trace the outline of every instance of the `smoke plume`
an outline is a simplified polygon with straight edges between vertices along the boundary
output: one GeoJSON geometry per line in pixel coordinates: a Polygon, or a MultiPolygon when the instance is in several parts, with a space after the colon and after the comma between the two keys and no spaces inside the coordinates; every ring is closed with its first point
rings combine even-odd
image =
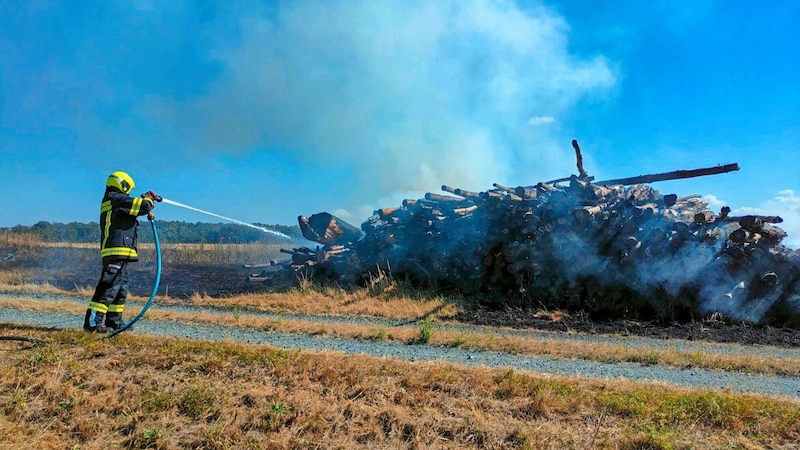
{"type": "Polygon", "coordinates": [[[523,8],[512,2],[476,0],[434,2],[344,1],[283,3],[273,10],[239,17],[238,41],[211,54],[220,74],[202,97],[184,101],[154,98],[149,108],[157,117],[174,122],[176,136],[209,153],[281,152],[299,160],[311,160],[323,165],[347,166],[360,185],[370,187],[370,212],[378,201],[396,203],[413,191],[419,194],[441,183],[478,187],[501,179],[511,183],[550,173],[570,173],[569,148],[554,138],[559,121],[580,98],[607,90],[615,84],[615,74],[604,57],[579,57],[568,52],[569,27],[559,15],[535,2],[523,8]]]}

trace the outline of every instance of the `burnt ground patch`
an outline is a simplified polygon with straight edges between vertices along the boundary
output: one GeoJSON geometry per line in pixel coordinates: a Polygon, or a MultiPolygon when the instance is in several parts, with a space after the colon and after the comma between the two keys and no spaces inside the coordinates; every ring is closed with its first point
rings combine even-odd
{"type": "Polygon", "coordinates": [[[784,327],[779,328],[766,325],[757,325],[745,322],[735,321],[714,315],[686,322],[662,322],[624,319],[602,320],[592,320],[585,314],[580,312],[567,314],[557,313],[543,313],[539,310],[516,308],[490,309],[477,308],[459,314],[451,319],[458,321],[477,325],[504,326],[521,329],[533,329],[566,332],[605,334],[613,334],[625,336],[637,336],[664,339],[698,340],[723,343],[736,343],[744,345],[768,345],[782,347],[800,347],[800,330],[784,327]]]}

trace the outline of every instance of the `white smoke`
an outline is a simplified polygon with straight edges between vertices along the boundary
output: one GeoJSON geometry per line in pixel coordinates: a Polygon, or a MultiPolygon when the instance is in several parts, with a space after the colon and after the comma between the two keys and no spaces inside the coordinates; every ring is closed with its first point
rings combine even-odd
{"type": "Polygon", "coordinates": [[[267,151],[288,153],[301,160],[312,160],[322,164],[343,164],[352,169],[362,185],[369,186],[368,201],[391,200],[394,205],[410,192],[420,195],[445,183],[474,191],[487,188],[493,182],[530,183],[557,173],[572,173],[574,164],[570,146],[557,135],[558,127],[531,127],[537,124],[553,124],[581,98],[607,90],[617,82],[611,65],[601,56],[579,57],[568,52],[569,28],[562,16],[536,2],[524,6],[500,0],[438,1],[305,1],[281,3],[274,10],[241,15],[238,42],[213,54],[222,75],[210,85],[205,96],[184,101],[153,98],[148,109],[163,121],[172,121],[178,138],[209,153],[267,151]],[[549,115],[538,117],[534,113],[545,110],[549,115]]]}

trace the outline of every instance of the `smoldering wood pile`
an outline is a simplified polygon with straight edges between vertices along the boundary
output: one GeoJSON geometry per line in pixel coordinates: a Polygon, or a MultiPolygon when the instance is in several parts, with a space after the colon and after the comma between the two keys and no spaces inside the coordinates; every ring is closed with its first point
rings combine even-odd
{"type": "Polygon", "coordinates": [[[362,276],[378,268],[431,286],[452,288],[467,293],[496,293],[540,306],[587,310],[602,315],[678,316],[720,311],[741,319],[756,321],[771,312],[795,311],[800,285],[800,268],[797,253],[780,244],[786,233],[776,225],[783,219],[772,216],[731,216],[727,206],[714,213],[698,195],[663,194],[646,183],[726,173],[739,169],[737,164],[595,182],[584,170],[579,145],[574,141],[579,174],[529,186],[509,187],[496,183],[487,191],[477,192],[442,185],[443,194],[427,193],[424,198],[404,200],[400,206],[378,210],[357,228],[326,212],[297,218],[304,236],[322,246],[284,250],[291,258],[271,263],[272,269],[250,275],[250,281],[270,281],[277,271],[347,283],[356,282],[362,276]]]}

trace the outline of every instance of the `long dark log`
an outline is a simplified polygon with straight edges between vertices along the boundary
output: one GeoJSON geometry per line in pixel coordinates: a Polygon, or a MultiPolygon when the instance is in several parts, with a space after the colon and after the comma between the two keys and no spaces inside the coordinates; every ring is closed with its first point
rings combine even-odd
{"type": "Polygon", "coordinates": [[[551,183],[547,183],[539,182],[535,187],[541,192],[552,192],[556,190],[557,189],[549,184],[551,183]]]}
{"type": "Polygon", "coordinates": [[[594,184],[600,185],[627,185],[653,183],[654,182],[689,178],[719,174],[726,173],[739,170],[738,162],[721,166],[689,170],[680,170],[676,171],[625,178],[607,180],[603,181],[599,181],[594,184]]]}
{"type": "Polygon", "coordinates": [[[546,183],[550,185],[558,184],[559,183],[563,182],[570,181],[572,177],[563,177],[565,178],[561,178],[547,181],[546,183]]]}
{"type": "Polygon", "coordinates": [[[453,187],[445,185],[442,185],[441,189],[446,192],[453,194],[456,194],[456,191],[457,189],[453,187]]]}
{"type": "Polygon", "coordinates": [[[454,194],[457,195],[467,198],[481,198],[479,193],[477,192],[469,191],[458,188],[456,188],[454,194]]]}
{"type": "Polygon", "coordinates": [[[310,249],[306,247],[301,247],[303,248],[298,248],[290,249],[292,250],[282,248],[278,250],[280,253],[284,253],[292,255],[297,254],[310,254],[314,252],[310,249]]]}
{"type": "Polygon", "coordinates": [[[498,190],[503,191],[507,193],[514,193],[515,191],[516,190],[509,187],[507,187],[498,183],[493,183],[493,187],[497,188],[498,190]]]}
{"type": "Polygon", "coordinates": [[[744,216],[726,216],[724,220],[731,221],[738,221],[741,226],[749,226],[756,225],[760,223],[782,223],[783,219],[779,216],[753,215],[746,215],[744,216]]]}
{"type": "Polygon", "coordinates": [[[583,160],[580,148],[577,140],[573,139],[572,141],[572,145],[575,151],[576,155],[576,160],[580,178],[585,178],[588,176],[583,166],[583,160]]]}
{"type": "Polygon", "coordinates": [[[435,201],[440,202],[463,202],[466,200],[459,197],[455,197],[443,195],[432,193],[426,193],[424,197],[427,200],[435,201]]]}
{"type": "Polygon", "coordinates": [[[400,207],[391,207],[389,208],[382,208],[375,211],[374,213],[378,215],[379,217],[384,218],[388,217],[396,213],[401,210],[400,207]]]}
{"type": "MultiPolygon", "coordinates": [[[[576,163],[579,173],[578,178],[585,181],[593,181],[594,177],[588,175],[583,166],[583,160],[581,151],[577,140],[573,139],[572,141],[572,145],[575,151],[576,159],[576,163]]],[[[573,176],[548,181],[547,184],[556,184],[572,180],[573,176]]]]}
{"type": "Polygon", "coordinates": [[[495,191],[487,191],[483,192],[480,192],[479,194],[481,198],[485,199],[492,198],[501,199],[505,196],[499,192],[495,191]]]}

